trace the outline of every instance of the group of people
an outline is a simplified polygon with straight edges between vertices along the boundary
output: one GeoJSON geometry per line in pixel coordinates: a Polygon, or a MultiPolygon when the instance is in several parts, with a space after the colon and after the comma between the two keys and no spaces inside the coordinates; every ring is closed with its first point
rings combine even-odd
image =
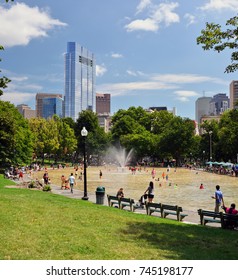
{"type": "Polygon", "coordinates": [[[61,177],[61,189],[70,189],[71,193],[73,193],[73,187],[75,186],[76,182],[76,180],[72,172],[71,174],[67,179],[63,174],[61,177]]]}
{"type": "MultiPolygon", "coordinates": [[[[216,185],[216,190],[214,196],[211,196],[211,198],[215,199],[215,207],[214,211],[218,214],[220,210],[220,206],[225,212],[225,213],[234,215],[238,215],[238,211],[236,208],[236,207],[235,203],[231,203],[230,207],[226,207],[224,201],[223,194],[221,190],[219,185],[216,185]]],[[[150,181],[148,188],[145,190],[144,195],[145,196],[147,196],[148,200],[148,202],[153,202],[154,196],[154,185],[153,181],[150,181]]],[[[117,197],[122,198],[120,197],[124,197],[124,193],[123,188],[120,188],[117,193],[117,197]]],[[[204,189],[204,187],[202,183],[200,186],[200,189],[204,189]]],[[[235,225],[231,225],[229,226],[233,226],[235,225]]]]}
{"type": "MultiPolygon", "coordinates": [[[[216,190],[214,196],[211,197],[214,199],[215,199],[215,212],[219,213],[220,211],[220,207],[224,210],[226,214],[237,215],[238,215],[238,209],[237,211],[235,203],[231,203],[230,207],[226,207],[225,205],[222,191],[220,190],[220,186],[218,185],[216,185],[216,190]]],[[[235,222],[230,221],[227,221],[227,225],[225,225],[229,228],[233,228],[238,226],[234,223],[235,222]]]]}
{"type": "MultiPolygon", "coordinates": [[[[149,184],[149,185],[144,194],[144,195],[148,195],[148,202],[152,202],[154,197],[154,183],[151,181],[149,184]]],[[[123,198],[124,196],[124,192],[123,188],[120,188],[117,192],[116,196],[119,198],[123,198]]]]}

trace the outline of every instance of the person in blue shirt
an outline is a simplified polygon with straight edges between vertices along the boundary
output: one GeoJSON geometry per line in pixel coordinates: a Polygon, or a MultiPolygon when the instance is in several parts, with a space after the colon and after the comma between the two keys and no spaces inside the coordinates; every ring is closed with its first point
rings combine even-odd
{"type": "Polygon", "coordinates": [[[221,205],[222,204],[224,208],[224,202],[223,195],[220,189],[220,186],[218,185],[216,185],[216,188],[215,195],[211,197],[214,199],[215,199],[215,212],[219,213],[219,209],[221,205]]]}

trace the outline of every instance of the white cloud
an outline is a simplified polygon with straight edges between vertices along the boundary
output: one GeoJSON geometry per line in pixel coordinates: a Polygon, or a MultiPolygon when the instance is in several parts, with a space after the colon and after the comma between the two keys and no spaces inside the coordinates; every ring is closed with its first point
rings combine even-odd
{"type": "Polygon", "coordinates": [[[236,0],[209,0],[206,4],[200,7],[200,9],[205,10],[212,10],[210,11],[219,10],[221,11],[225,9],[231,10],[235,12],[237,12],[238,8],[238,1],[236,0]]]}
{"type": "Polygon", "coordinates": [[[154,74],[151,79],[153,80],[166,82],[171,83],[181,84],[188,83],[194,83],[211,82],[219,84],[224,84],[224,81],[220,79],[212,77],[199,75],[193,74],[188,74],[183,73],[179,74],[154,74]]]}
{"type": "Polygon", "coordinates": [[[187,13],[184,15],[184,18],[188,21],[187,25],[191,25],[195,23],[196,23],[196,19],[194,15],[187,13]]]}
{"type": "Polygon", "coordinates": [[[149,6],[151,5],[151,0],[141,0],[139,4],[136,9],[136,11],[137,9],[136,14],[140,13],[149,6]]]}
{"type": "Polygon", "coordinates": [[[180,5],[177,3],[171,2],[173,3],[161,3],[154,11],[152,15],[152,19],[159,23],[163,22],[167,26],[168,26],[173,23],[176,23],[180,21],[179,15],[172,11],[175,9],[180,5]]]}
{"type": "Polygon", "coordinates": [[[124,95],[128,94],[128,92],[144,90],[155,90],[176,89],[177,87],[178,86],[166,84],[161,82],[151,81],[138,81],[136,82],[121,83],[105,84],[99,85],[98,88],[103,92],[110,92],[113,96],[124,95]]]}
{"type": "MultiPolygon", "coordinates": [[[[35,93],[29,93],[17,91],[5,91],[4,96],[3,94],[0,98],[3,101],[8,101],[15,105],[15,106],[21,104],[28,104],[32,102],[35,98],[35,93]]],[[[33,107],[32,109],[34,109],[33,107]]]]}
{"type": "Polygon", "coordinates": [[[145,76],[143,72],[139,71],[136,71],[128,70],[126,71],[128,75],[136,77],[139,76],[145,76]]]}
{"type": "Polygon", "coordinates": [[[96,65],[96,76],[99,77],[104,75],[107,71],[106,67],[103,65],[96,65]]]}
{"type": "Polygon", "coordinates": [[[125,71],[127,72],[127,74],[131,76],[135,76],[136,78],[137,74],[137,73],[133,71],[129,70],[125,71]]]}
{"type": "MultiPolygon", "coordinates": [[[[157,91],[174,90],[174,93],[177,97],[177,99],[184,102],[189,100],[189,98],[194,97],[198,95],[195,91],[185,90],[181,90],[181,87],[186,87],[190,84],[210,83],[219,84],[223,84],[227,85],[227,81],[222,80],[217,78],[206,76],[201,76],[193,74],[168,74],[162,75],[160,74],[146,75],[142,73],[143,78],[144,80],[141,79],[137,81],[124,83],[117,83],[105,84],[97,85],[97,89],[102,92],[110,92],[114,96],[124,95],[131,94],[136,91],[146,91],[144,92],[153,91],[157,91]]],[[[131,71],[129,70],[126,72],[134,77],[138,77],[140,72],[138,71],[131,71]]]]}
{"type": "Polygon", "coordinates": [[[0,22],[0,26],[5,28],[0,28],[0,34],[1,42],[6,46],[11,47],[19,45],[26,45],[33,39],[41,37],[47,37],[48,33],[47,32],[58,26],[66,26],[67,24],[62,22],[57,19],[53,19],[46,10],[39,9],[38,7],[30,7],[23,3],[18,3],[11,5],[9,9],[0,6],[0,15],[1,13],[0,22]]]}
{"type": "Polygon", "coordinates": [[[173,93],[177,95],[177,98],[176,99],[182,102],[188,102],[190,97],[200,96],[199,95],[199,94],[194,91],[193,91],[180,90],[176,91],[173,93]]]}
{"type": "Polygon", "coordinates": [[[179,15],[173,11],[179,6],[179,4],[175,2],[167,3],[162,3],[158,5],[152,5],[151,1],[141,1],[138,7],[137,8],[137,15],[139,10],[140,12],[147,7],[148,7],[148,14],[146,18],[144,19],[136,19],[130,22],[129,24],[125,25],[125,29],[129,32],[140,30],[156,32],[160,27],[160,25],[165,24],[163,25],[168,26],[173,23],[178,23],[180,20],[179,15]]]}
{"type": "Polygon", "coordinates": [[[118,53],[112,53],[111,56],[113,58],[123,58],[123,55],[118,53]]]}
{"type": "Polygon", "coordinates": [[[148,18],[144,20],[135,20],[125,26],[125,27],[128,32],[137,31],[135,30],[151,31],[156,32],[159,28],[158,24],[152,19],[148,18]]]}
{"type": "Polygon", "coordinates": [[[15,105],[24,104],[34,103],[35,99],[36,92],[38,92],[42,91],[42,86],[29,82],[29,78],[25,76],[14,76],[10,77],[11,81],[8,85],[8,87],[4,90],[4,94],[2,95],[0,99],[4,101],[9,101],[15,105]]]}

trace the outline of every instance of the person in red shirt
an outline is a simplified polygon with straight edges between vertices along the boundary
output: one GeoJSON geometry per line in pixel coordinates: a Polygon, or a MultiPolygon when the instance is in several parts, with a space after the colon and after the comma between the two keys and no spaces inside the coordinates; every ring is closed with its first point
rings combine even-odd
{"type": "MultiPolygon", "coordinates": [[[[238,214],[238,210],[235,209],[236,206],[233,202],[230,207],[230,208],[224,206],[223,209],[224,209],[226,214],[235,215],[237,215],[238,214]]],[[[233,229],[237,227],[238,225],[236,221],[231,220],[227,219],[227,221],[225,223],[225,227],[231,229],[233,229]]]]}
{"type": "Polygon", "coordinates": [[[23,180],[23,174],[22,170],[20,170],[19,175],[19,181],[20,179],[23,180]]]}
{"type": "Polygon", "coordinates": [[[231,208],[225,207],[224,208],[224,209],[227,214],[231,214],[236,215],[238,214],[238,210],[235,209],[236,206],[235,203],[232,203],[230,207],[231,208]]]}

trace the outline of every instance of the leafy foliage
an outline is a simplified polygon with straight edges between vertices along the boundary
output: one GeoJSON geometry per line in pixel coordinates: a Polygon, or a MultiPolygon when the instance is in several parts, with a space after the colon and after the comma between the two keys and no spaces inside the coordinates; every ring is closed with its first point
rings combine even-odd
{"type": "Polygon", "coordinates": [[[226,67],[225,72],[228,73],[235,72],[238,68],[238,51],[236,51],[238,46],[238,16],[236,16],[226,21],[226,26],[232,26],[224,31],[222,31],[222,28],[220,24],[210,23],[206,23],[206,28],[201,31],[201,36],[197,37],[197,44],[203,44],[202,48],[205,50],[209,50],[213,49],[213,50],[218,52],[219,53],[225,50],[225,49],[229,49],[232,50],[231,57],[231,64],[226,67]]]}
{"type": "Polygon", "coordinates": [[[78,153],[83,152],[84,148],[85,140],[86,142],[86,144],[87,156],[89,160],[89,155],[102,155],[108,145],[110,137],[110,136],[105,133],[103,128],[100,127],[96,113],[88,110],[87,111],[83,111],[80,113],[76,123],[75,129],[75,133],[78,143],[78,153]],[[86,128],[88,132],[88,136],[84,139],[81,135],[81,131],[84,127],[86,128]]]}
{"type": "MultiPolygon", "coordinates": [[[[11,80],[4,76],[2,77],[0,77],[0,96],[3,95],[3,90],[1,90],[7,88],[7,85],[10,81],[11,83],[11,80]]],[[[4,47],[0,45],[0,50],[4,50],[4,47]]],[[[7,2],[9,2],[9,0],[4,0],[7,2]]],[[[11,0],[12,2],[15,0],[11,0]]],[[[1,57],[0,60],[1,62],[1,57]]],[[[1,73],[1,69],[0,71],[1,73]]]]}
{"type": "Polygon", "coordinates": [[[61,158],[67,154],[71,154],[76,148],[77,141],[75,136],[74,131],[65,120],[55,116],[51,119],[47,119],[35,118],[29,120],[30,127],[34,136],[34,148],[35,156],[43,159],[44,160],[45,154],[52,155],[56,158],[54,159],[61,158]]]}
{"type": "Polygon", "coordinates": [[[19,163],[27,163],[31,157],[32,153],[32,135],[28,123],[18,111],[15,106],[7,102],[0,101],[0,113],[1,111],[0,118],[0,164],[1,166],[19,163]]]}

